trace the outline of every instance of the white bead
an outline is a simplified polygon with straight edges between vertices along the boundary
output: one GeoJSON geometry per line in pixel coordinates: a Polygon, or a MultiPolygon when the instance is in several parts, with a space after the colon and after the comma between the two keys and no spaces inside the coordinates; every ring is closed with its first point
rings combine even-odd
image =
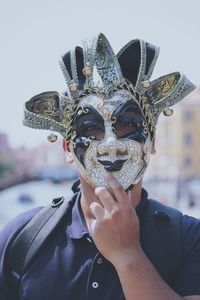
{"type": "Polygon", "coordinates": [[[93,288],[97,288],[98,287],[98,283],[97,282],[93,282],[92,285],[93,288]]]}
{"type": "Polygon", "coordinates": [[[102,258],[100,256],[97,260],[97,263],[100,264],[102,263],[102,258]]]}

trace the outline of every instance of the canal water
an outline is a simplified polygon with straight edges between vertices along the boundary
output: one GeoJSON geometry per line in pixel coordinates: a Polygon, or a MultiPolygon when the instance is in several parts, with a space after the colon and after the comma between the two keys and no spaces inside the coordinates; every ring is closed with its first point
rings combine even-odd
{"type": "MultiPolygon", "coordinates": [[[[71,187],[73,183],[71,182],[57,183],[55,184],[48,180],[46,181],[38,181],[17,185],[0,192],[0,229],[8,222],[20,213],[38,206],[44,206],[48,204],[55,198],[63,196],[70,199],[72,194],[71,187]]],[[[187,198],[184,198],[184,194],[177,202],[176,197],[176,185],[171,183],[165,183],[147,184],[146,182],[145,187],[149,192],[149,197],[156,199],[166,204],[179,209],[184,213],[195,217],[200,218],[200,196],[193,207],[189,207],[187,198]]]]}
{"type": "Polygon", "coordinates": [[[34,181],[36,182],[31,182],[14,186],[5,190],[0,192],[0,229],[10,220],[19,214],[25,211],[33,208],[39,206],[43,206],[49,204],[53,198],[64,196],[69,199],[72,194],[71,187],[73,182],[61,183],[55,184],[50,181],[34,181]]]}

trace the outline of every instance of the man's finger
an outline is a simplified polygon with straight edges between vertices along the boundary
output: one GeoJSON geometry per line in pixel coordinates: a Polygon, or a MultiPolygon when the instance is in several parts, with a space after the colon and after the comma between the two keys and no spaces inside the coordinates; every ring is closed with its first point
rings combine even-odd
{"type": "Polygon", "coordinates": [[[102,220],[104,218],[105,212],[104,208],[99,204],[96,202],[92,202],[90,205],[90,209],[92,213],[96,219],[97,220],[102,220]]]}
{"type": "Polygon", "coordinates": [[[125,190],[124,190],[122,185],[109,173],[105,171],[103,174],[104,180],[106,180],[106,181],[110,187],[115,198],[117,202],[123,202],[124,204],[125,200],[127,203],[127,195],[125,190]]]}
{"type": "Polygon", "coordinates": [[[109,212],[111,212],[113,208],[113,207],[116,203],[116,200],[115,200],[113,195],[104,187],[99,187],[95,189],[95,194],[101,202],[104,208],[109,212]]]}

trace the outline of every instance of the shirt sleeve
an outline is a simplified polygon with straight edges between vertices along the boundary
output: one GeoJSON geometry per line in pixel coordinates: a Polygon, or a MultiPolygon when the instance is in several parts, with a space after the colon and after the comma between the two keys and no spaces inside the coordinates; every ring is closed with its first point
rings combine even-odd
{"type": "Polygon", "coordinates": [[[174,288],[179,295],[184,296],[200,295],[200,220],[194,218],[189,216],[183,216],[182,222],[183,242],[183,262],[182,266],[176,276],[174,283],[174,288]]]}
{"type": "Polygon", "coordinates": [[[36,208],[22,214],[21,214],[5,226],[0,232],[0,299],[3,300],[11,300],[13,299],[11,293],[12,290],[13,292],[13,288],[10,283],[8,277],[8,273],[6,269],[6,259],[7,251],[12,242],[18,234],[32,217],[40,210],[40,208],[36,208]]]}

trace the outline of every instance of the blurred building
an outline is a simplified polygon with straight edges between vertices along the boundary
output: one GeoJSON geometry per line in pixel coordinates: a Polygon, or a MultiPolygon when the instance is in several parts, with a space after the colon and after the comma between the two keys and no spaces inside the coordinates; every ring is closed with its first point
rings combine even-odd
{"type": "Polygon", "coordinates": [[[10,152],[10,147],[7,134],[0,132],[0,178],[1,178],[5,175],[6,175],[12,171],[12,166],[13,162],[11,153],[10,152]]]}
{"type": "Polygon", "coordinates": [[[196,177],[200,177],[200,160],[199,158],[200,144],[200,90],[199,88],[188,96],[181,102],[174,107],[174,114],[170,117],[161,116],[159,122],[157,131],[156,142],[157,156],[153,159],[152,168],[152,176],[162,179],[174,179],[178,178],[181,180],[187,180],[196,177]]]}
{"type": "Polygon", "coordinates": [[[181,171],[184,172],[186,178],[200,177],[200,94],[192,98],[187,102],[185,101],[181,108],[181,120],[182,128],[181,126],[182,134],[182,148],[180,161],[181,167],[181,171]]]}
{"type": "Polygon", "coordinates": [[[36,170],[43,168],[47,168],[61,167],[66,164],[64,155],[64,151],[62,148],[61,142],[57,141],[59,142],[53,143],[45,142],[37,146],[37,148],[35,148],[34,159],[34,166],[36,170]]]}
{"type": "Polygon", "coordinates": [[[16,177],[21,176],[23,177],[21,178],[30,178],[35,176],[34,163],[34,155],[35,151],[32,149],[26,149],[28,148],[21,146],[23,147],[15,148],[10,148],[10,150],[9,151],[12,158],[12,174],[15,174],[16,177]]]}
{"type": "Polygon", "coordinates": [[[24,147],[14,148],[10,146],[7,135],[3,133],[0,133],[0,190],[6,188],[15,184],[32,180],[39,179],[50,179],[56,182],[70,180],[77,178],[77,172],[73,166],[67,166],[64,153],[61,142],[52,143],[46,142],[36,146],[35,148],[31,149],[24,147]]]}
{"type": "Polygon", "coordinates": [[[39,145],[35,148],[33,156],[33,160],[32,165],[34,169],[35,173],[35,174],[39,179],[43,179],[48,178],[54,181],[58,182],[64,180],[70,180],[74,179],[79,175],[74,167],[74,166],[66,164],[65,156],[61,141],[57,141],[56,143],[52,143],[46,142],[39,145]]]}
{"type": "Polygon", "coordinates": [[[0,151],[1,155],[2,153],[7,151],[9,149],[9,145],[8,138],[7,134],[0,132],[0,151]]]}

